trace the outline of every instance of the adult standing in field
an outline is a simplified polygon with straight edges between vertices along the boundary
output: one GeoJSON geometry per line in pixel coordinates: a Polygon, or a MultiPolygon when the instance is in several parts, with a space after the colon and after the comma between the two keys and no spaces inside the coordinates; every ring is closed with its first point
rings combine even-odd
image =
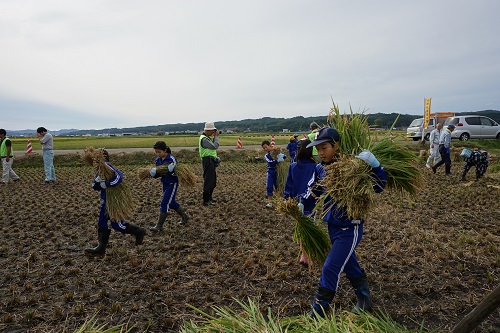
{"type": "Polygon", "coordinates": [[[19,181],[19,177],[12,168],[13,160],[14,162],[14,157],[11,140],[7,137],[5,129],[0,129],[0,156],[2,163],[2,183],[7,184],[11,177],[15,181],[19,181]]]}
{"type": "MultiPolygon", "coordinates": [[[[310,125],[311,134],[310,132],[307,136],[310,141],[313,142],[315,138],[316,134],[319,130],[319,125],[315,122],[313,121],[310,125]]],[[[321,158],[318,155],[317,149],[314,145],[313,149],[313,153],[312,151],[313,159],[317,162],[315,163],[319,163],[321,162],[321,158]]]]}
{"type": "Polygon", "coordinates": [[[205,124],[203,133],[199,136],[199,153],[202,161],[203,173],[203,205],[207,206],[211,205],[215,205],[215,201],[213,198],[213,192],[216,186],[216,168],[219,164],[220,160],[217,155],[217,150],[219,147],[219,137],[220,131],[217,130],[213,122],[207,122],[205,124]]]}
{"type": "Polygon", "coordinates": [[[53,148],[54,148],[53,140],[53,136],[49,133],[45,127],[39,127],[37,130],[37,137],[42,146],[42,154],[44,163],[44,167],[45,177],[44,184],[48,184],[56,181],[55,171],[53,162],[54,156],[53,148]]]}
{"type": "Polygon", "coordinates": [[[427,168],[432,168],[430,167],[433,166],[438,162],[440,158],[439,149],[439,141],[442,128],[442,123],[437,123],[436,128],[432,131],[431,131],[429,139],[430,143],[430,154],[427,160],[426,165],[427,168]]]}
{"type": "Polygon", "coordinates": [[[441,160],[431,168],[434,174],[436,173],[438,167],[445,163],[445,175],[451,175],[451,159],[450,154],[451,138],[451,134],[455,128],[455,125],[449,124],[446,129],[441,133],[439,141],[439,152],[441,156],[441,160]]]}

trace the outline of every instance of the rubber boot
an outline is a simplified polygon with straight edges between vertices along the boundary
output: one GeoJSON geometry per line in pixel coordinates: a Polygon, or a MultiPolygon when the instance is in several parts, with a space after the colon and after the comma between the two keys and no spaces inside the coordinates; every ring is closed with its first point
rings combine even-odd
{"type": "Polygon", "coordinates": [[[362,276],[356,279],[350,279],[350,282],[355,291],[357,299],[357,303],[351,311],[357,315],[363,311],[370,311],[372,308],[372,304],[367,277],[364,271],[362,276]]]}
{"type": "Polygon", "coordinates": [[[160,211],[160,215],[157,223],[155,227],[150,228],[151,231],[156,232],[163,230],[163,226],[167,217],[168,214],[165,212],[160,211]]]}
{"type": "Polygon", "coordinates": [[[310,315],[311,318],[315,319],[318,317],[325,318],[327,312],[328,312],[331,303],[335,295],[335,291],[319,286],[318,285],[318,290],[314,298],[312,305],[312,309],[310,315]]]}
{"type": "Polygon", "coordinates": [[[451,175],[451,165],[445,165],[445,174],[447,175],[451,175]]]}
{"type": "Polygon", "coordinates": [[[182,207],[183,206],[179,206],[175,211],[181,216],[181,221],[178,222],[178,224],[186,224],[188,222],[189,218],[182,207]]]}
{"type": "Polygon", "coordinates": [[[94,248],[85,249],[85,252],[92,255],[96,255],[103,256],[105,255],[105,251],[109,240],[109,237],[111,230],[107,228],[98,228],[98,246],[94,248]]]}
{"type": "Polygon", "coordinates": [[[125,234],[130,234],[134,235],[136,239],[135,241],[135,245],[141,245],[143,242],[144,237],[146,233],[145,229],[130,223],[125,224],[125,234]]]}

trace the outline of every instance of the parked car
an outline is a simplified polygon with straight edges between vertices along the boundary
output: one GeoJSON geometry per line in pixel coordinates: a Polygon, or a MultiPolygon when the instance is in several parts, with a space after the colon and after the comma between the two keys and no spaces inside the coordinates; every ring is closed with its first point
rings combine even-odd
{"type": "Polygon", "coordinates": [[[445,126],[452,124],[456,126],[454,131],[452,133],[452,139],[457,138],[461,141],[466,141],[470,139],[500,139],[500,125],[493,120],[485,116],[469,115],[458,116],[447,118],[444,124],[445,126]]]}
{"type": "Polygon", "coordinates": [[[424,118],[418,118],[413,120],[407,129],[407,138],[411,138],[415,141],[422,140],[422,130],[424,131],[424,139],[428,141],[429,139],[430,133],[435,127],[434,122],[434,118],[429,119],[428,129],[424,130],[423,130],[423,126],[424,118]]]}

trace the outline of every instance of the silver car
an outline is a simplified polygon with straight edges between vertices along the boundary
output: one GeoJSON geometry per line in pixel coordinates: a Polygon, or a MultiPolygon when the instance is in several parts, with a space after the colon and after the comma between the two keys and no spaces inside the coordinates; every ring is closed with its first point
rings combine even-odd
{"type": "Polygon", "coordinates": [[[464,116],[458,116],[447,118],[444,124],[445,126],[452,124],[456,126],[454,131],[451,133],[452,139],[457,138],[461,141],[466,141],[470,139],[500,139],[500,125],[493,120],[485,116],[469,115],[464,116]]]}

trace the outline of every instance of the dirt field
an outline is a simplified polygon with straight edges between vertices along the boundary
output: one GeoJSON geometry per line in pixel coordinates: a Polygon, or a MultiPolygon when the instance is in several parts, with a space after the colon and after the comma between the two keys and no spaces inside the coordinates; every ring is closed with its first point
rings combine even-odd
{"type": "MultiPolygon", "coordinates": [[[[84,248],[97,245],[96,225],[99,202],[98,192],[91,190],[92,171],[87,167],[56,167],[58,182],[52,185],[42,185],[43,168],[13,167],[23,180],[1,188],[0,265],[0,332],[50,332],[72,331],[95,313],[105,323],[115,324],[127,322],[137,325],[133,332],[141,332],[149,327],[151,332],[174,332],[184,320],[198,317],[188,304],[207,311],[213,306],[233,306],[236,300],[259,299],[261,307],[286,316],[307,313],[319,278],[320,268],[309,271],[298,264],[298,246],[292,242],[292,222],[276,212],[265,208],[265,163],[229,163],[221,163],[214,197],[218,200],[216,208],[201,205],[201,182],[194,188],[179,188],[178,199],[192,219],[187,226],[177,226],[179,216],[174,213],[167,218],[166,231],[157,235],[147,234],[144,245],[135,247],[132,236],[112,232],[105,259],[90,259],[84,255],[84,248]]],[[[403,198],[387,191],[379,195],[379,204],[365,224],[365,234],[358,250],[359,260],[367,271],[375,305],[400,323],[412,328],[449,329],[464,317],[486,295],[500,283],[500,207],[498,203],[500,180],[488,177],[478,182],[460,183],[457,176],[445,177],[443,168],[434,176],[421,163],[426,183],[416,198],[403,198]]],[[[123,166],[122,170],[133,190],[137,204],[136,212],[130,221],[148,229],[156,223],[162,186],[158,180],[139,181],[135,166],[123,166]]],[[[355,295],[343,277],[334,305],[346,310],[351,308],[355,295]]],[[[481,326],[478,332],[500,332],[500,311],[496,310],[481,326]]],[[[201,165],[197,163],[192,166],[197,175],[201,175],[201,165]]],[[[459,169],[456,163],[452,171],[457,174],[459,169]]]]}

